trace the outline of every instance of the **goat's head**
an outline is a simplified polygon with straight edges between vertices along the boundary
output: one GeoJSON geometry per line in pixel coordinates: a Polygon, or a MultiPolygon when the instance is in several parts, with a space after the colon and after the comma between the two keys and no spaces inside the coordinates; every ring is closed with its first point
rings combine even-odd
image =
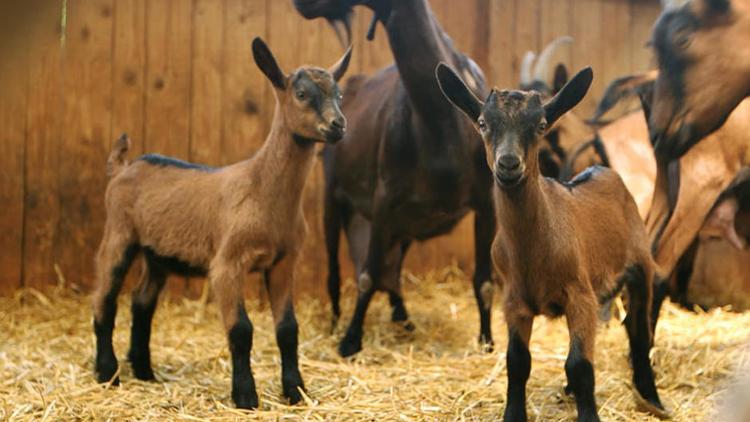
{"type": "Polygon", "coordinates": [[[655,50],[660,70],[655,86],[652,111],[649,124],[651,137],[658,157],[668,160],[679,158],[694,144],[721,126],[734,108],[750,93],[750,60],[747,56],[747,50],[738,45],[750,35],[750,5],[746,2],[723,0],[692,0],[680,6],[668,6],[654,26],[651,43],[655,50]]]}
{"type": "Polygon", "coordinates": [[[336,64],[327,70],[308,66],[300,68],[287,76],[278,65],[270,50],[260,38],[253,40],[253,52],[256,63],[273,85],[282,117],[289,130],[296,136],[316,141],[337,142],[343,137],[346,126],[346,120],[341,110],[340,105],[342,96],[337,82],[342,78],[346,71],[351,57],[351,46],[336,64]]]}
{"type": "Polygon", "coordinates": [[[368,38],[372,39],[375,26],[378,21],[386,21],[390,13],[392,0],[293,0],[294,6],[301,15],[307,19],[313,19],[321,17],[325,18],[334,28],[341,41],[346,45],[351,44],[351,22],[352,8],[356,5],[363,5],[369,7],[374,10],[373,18],[368,35],[368,38]]]}
{"type": "Polygon", "coordinates": [[[504,189],[520,185],[530,176],[535,177],[539,171],[538,154],[539,144],[550,126],[583,99],[592,81],[593,74],[590,68],[584,69],[574,76],[553,98],[543,104],[540,93],[515,90],[492,90],[484,103],[475,97],[456,73],[444,63],[439,63],[436,74],[441,90],[449,100],[471,118],[482,136],[485,145],[487,162],[493,173],[497,184],[504,189]]]}

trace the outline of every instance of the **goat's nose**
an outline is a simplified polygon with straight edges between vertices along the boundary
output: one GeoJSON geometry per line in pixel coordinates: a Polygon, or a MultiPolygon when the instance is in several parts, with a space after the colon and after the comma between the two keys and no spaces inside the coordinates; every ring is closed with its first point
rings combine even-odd
{"type": "Polygon", "coordinates": [[[331,127],[339,129],[344,129],[346,125],[346,121],[343,117],[339,117],[334,119],[330,122],[331,127]]]}
{"type": "Polygon", "coordinates": [[[501,156],[497,161],[496,165],[506,171],[512,171],[517,170],[520,165],[520,159],[515,155],[511,154],[507,154],[501,156]]]}

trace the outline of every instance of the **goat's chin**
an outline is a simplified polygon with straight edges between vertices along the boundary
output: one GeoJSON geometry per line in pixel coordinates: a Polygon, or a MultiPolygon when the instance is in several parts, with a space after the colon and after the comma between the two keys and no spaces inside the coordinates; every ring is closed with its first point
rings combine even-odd
{"type": "Polygon", "coordinates": [[[339,142],[344,136],[344,130],[330,130],[321,132],[324,142],[330,144],[334,144],[339,142]]]}
{"type": "Polygon", "coordinates": [[[523,172],[514,173],[510,174],[497,171],[493,173],[494,175],[495,182],[498,187],[502,189],[510,189],[515,188],[521,185],[525,179],[523,172]]]}

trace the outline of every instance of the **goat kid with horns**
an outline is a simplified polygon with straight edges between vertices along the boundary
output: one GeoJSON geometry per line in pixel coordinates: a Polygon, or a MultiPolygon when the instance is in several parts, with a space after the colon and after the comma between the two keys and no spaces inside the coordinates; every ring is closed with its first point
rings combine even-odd
{"type": "Polygon", "coordinates": [[[495,179],[494,197],[498,229],[492,247],[493,264],[504,285],[504,305],[509,341],[507,353],[508,382],[507,401],[504,418],[506,422],[527,421],[525,388],[531,368],[531,358],[528,347],[534,317],[541,314],[551,317],[565,316],[570,334],[570,351],[564,367],[569,381],[565,391],[575,395],[579,421],[599,421],[594,393],[593,357],[598,309],[627,286],[629,297],[629,310],[624,322],[629,338],[636,396],[642,405],[657,416],[668,417],[657,392],[649,356],[652,343],[652,334],[649,322],[654,266],[644,225],[639,215],[635,202],[616,172],[602,167],[591,167],[566,184],[540,176],[538,150],[548,127],[582,100],[590,86],[593,76],[591,69],[586,68],[573,77],[554,97],[544,104],[537,92],[493,89],[484,103],[475,97],[455,72],[443,62],[436,69],[437,80],[445,96],[474,122],[484,141],[487,161],[495,179]]]}
{"type": "Polygon", "coordinates": [[[301,201],[304,186],[315,159],[315,142],[338,142],[344,135],[346,121],[340,109],[341,96],[337,83],[345,74],[351,55],[351,49],[329,70],[305,66],[288,75],[283,72],[264,42],[258,37],[253,42],[253,53],[256,64],[273,85],[276,104],[270,132],[260,150],[249,159],[221,168],[211,168],[153,154],[145,155],[129,165],[124,159],[130,141],[125,134],[118,142],[107,163],[111,178],[106,191],[106,224],[96,260],[97,287],[94,297],[94,328],[96,336],[96,374],[99,382],[118,383],[118,365],[112,343],[118,295],[124,278],[136,255],[143,253],[145,265],[140,284],[134,291],[132,305],[133,321],[129,357],[136,379],[154,380],[149,351],[151,324],[159,294],[169,273],[208,276],[228,337],[232,363],[232,398],[238,408],[257,408],[258,400],[250,364],[253,327],[245,311],[243,280],[249,271],[262,273],[269,296],[281,358],[283,395],[293,404],[301,400],[304,386],[298,367],[298,327],[292,303],[294,269],[307,227],[301,201]]]}

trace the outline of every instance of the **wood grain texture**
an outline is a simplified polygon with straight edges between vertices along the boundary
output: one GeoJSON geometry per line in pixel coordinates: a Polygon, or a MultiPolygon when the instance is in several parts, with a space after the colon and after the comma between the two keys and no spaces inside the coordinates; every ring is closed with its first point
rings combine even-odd
{"type": "Polygon", "coordinates": [[[59,150],[63,126],[62,105],[62,85],[63,81],[61,33],[61,7],[53,1],[39,9],[35,22],[37,26],[34,37],[30,38],[28,75],[29,81],[28,106],[26,112],[27,125],[26,152],[25,156],[24,239],[23,262],[24,286],[40,289],[55,282],[57,278],[54,268],[56,262],[55,247],[60,211],[58,191],[59,150]]]}
{"type": "Polygon", "coordinates": [[[94,254],[101,238],[104,217],[103,196],[106,184],[105,165],[110,145],[112,95],[112,22],[113,0],[98,0],[89,2],[69,2],[67,6],[67,27],[63,71],[63,124],[59,171],[60,217],[56,239],[56,260],[68,282],[89,286],[92,284],[94,254]]]}
{"type": "MultiPolygon", "coordinates": [[[[344,50],[324,20],[307,21],[297,14],[289,0],[100,0],[85,2],[69,0],[65,44],[59,43],[61,1],[39,2],[32,17],[24,8],[11,8],[5,15],[22,24],[6,26],[3,31],[17,34],[22,28],[39,27],[46,41],[3,35],[0,47],[29,55],[28,65],[4,59],[0,77],[16,66],[22,82],[0,79],[8,100],[0,104],[3,119],[0,194],[4,206],[0,226],[11,234],[0,239],[0,289],[13,290],[23,283],[40,288],[55,282],[54,263],[59,264],[67,280],[88,286],[103,222],[104,162],[114,139],[122,132],[130,133],[133,143],[132,158],[146,150],[220,166],[247,158],[264,143],[275,101],[269,84],[254,63],[250,47],[253,37],[262,35],[287,71],[304,64],[329,66],[344,50]]],[[[438,19],[459,48],[483,67],[489,85],[506,88],[517,86],[520,60],[528,48],[537,51],[558,35],[574,35],[575,43],[557,56],[572,72],[587,64],[595,67],[595,85],[578,111],[584,117],[597,101],[602,89],[613,78],[652,67],[651,51],[643,47],[660,9],[655,0],[429,0],[438,19]]],[[[301,259],[300,282],[309,291],[321,291],[326,272],[322,231],[322,171],[318,163],[304,193],[310,231],[301,259]]],[[[472,218],[468,216],[452,234],[413,247],[405,266],[412,271],[423,271],[455,261],[469,273],[473,268],[472,218]]],[[[349,74],[371,74],[394,62],[385,30],[379,23],[373,43],[364,39],[372,14],[365,7],[356,7],[353,19],[354,54],[349,74]]],[[[171,283],[174,292],[195,294],[201,285],[179,281],[171,283]]],[[[342,247],[343,274],[350,275],[348,260],[342,247]]]]}

